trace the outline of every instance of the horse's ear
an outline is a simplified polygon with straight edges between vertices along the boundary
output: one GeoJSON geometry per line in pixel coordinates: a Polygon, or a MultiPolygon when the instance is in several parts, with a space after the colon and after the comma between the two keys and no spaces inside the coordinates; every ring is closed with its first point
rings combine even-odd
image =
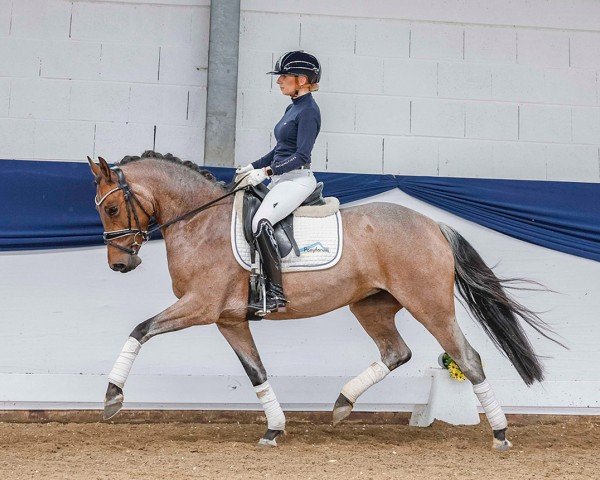
{"type": "Polygon", "coordinates": [[[111,176],[111,172],[110,167],[107,162],[104,158],[99,156],[98,158],[100,163],[99,167],[100,169],[101,174],[109,184],[112,182],[111,176]]]}
{"type": "Polygon", "coordinates": [[[97,177],[101,176],[101,174],[100,167],[88,156],[87,155],[87,159],[90,166],[91,170],[95,177],[97,177]]]}

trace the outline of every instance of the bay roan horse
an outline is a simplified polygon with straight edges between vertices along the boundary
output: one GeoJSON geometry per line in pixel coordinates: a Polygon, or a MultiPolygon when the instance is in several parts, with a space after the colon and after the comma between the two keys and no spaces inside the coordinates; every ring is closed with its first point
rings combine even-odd
{"type": "MultiPolygon", "coordinates": [[[[268,321],[314,317],[347,305],[379,349],[382,358],[344,386],[334,406],[333,419],[334,425],[349,415],[359,395],[392,371],[410,360],[411,351],[395,327],[395,315],[404,307],[434,336],[445,351],[449,353],[472,383],[493,430],[493,449],[506,450],[511,446],[505,435],[507,425],[505,416],[485,376],[479,355],[464,337],[455,317],[454,291],[455,285],[476,319],[500,350],[504,352],[527,384],[542,380],[543,369],[520,324],[519,318],[546,337],[547,327],[537,316],[505,293],[506,280],[499,280],[470,244],[453,229],[400,205],[388,203],[370,203],[341,210],[345,232],[343,254],[336,266],[325,270],[285,273],[282,280],[289,303],[286,311],[267,315],[268,321]]],[[[259,445],[276,445],[275,438],[284,431],[285,417],[269,382],[246,318],[249,273],[237,264],[231,251],[230,230],[233,196],[227,196],[200,213],[162,228],[173,290],[178,301],[162,312],[138,325],[131,333],[110,374],[104,413],[105,419],[113,416],[122,408],[124,384],[142,344],[157,335],[197,325],[215,324],[238,356],[266,413],[268,428],[259,445]]],[[[226,194],[228,189],[208,172],[174,157],[147,152],[141,157],[126,157],[114,170],[100,157],[98,165],[88,158],[97,186],[96,204],[104,227],[110,268],[126,274],[142,262],[138,254],[151,218],[162,224],[226,194]]]]}

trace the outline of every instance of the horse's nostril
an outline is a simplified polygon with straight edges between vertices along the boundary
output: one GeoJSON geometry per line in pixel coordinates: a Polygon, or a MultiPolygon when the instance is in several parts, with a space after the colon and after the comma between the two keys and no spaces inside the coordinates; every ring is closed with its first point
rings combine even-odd
{"type": "Polygon", "coordinates": [[[111,267],[114,271],[118,271],[122,272],[127,268],[125,264],[119,263],[115,263],[117,264],[112,264],[111,267]]]}

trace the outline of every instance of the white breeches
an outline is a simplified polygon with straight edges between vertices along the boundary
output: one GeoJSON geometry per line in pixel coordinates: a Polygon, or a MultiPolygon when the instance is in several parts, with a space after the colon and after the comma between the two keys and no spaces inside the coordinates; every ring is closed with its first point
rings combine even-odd
{"type": "Polygon", "coordinates": [[[258,223],[263,219],[267,219],[273,225],[286,217],[298,207],[313,192],[316,187],[316,180],[311,170],[307,169],[298,169],[279,175],[274,175],[268,187],[270,190],[261,204],[254,217],[252,223],[253,232],[256,233],[258,229],[258,223]]]}

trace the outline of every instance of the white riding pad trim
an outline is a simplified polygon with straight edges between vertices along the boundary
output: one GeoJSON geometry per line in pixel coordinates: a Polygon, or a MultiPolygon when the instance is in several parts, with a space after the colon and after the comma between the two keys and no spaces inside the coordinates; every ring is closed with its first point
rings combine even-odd
{"type": "MultiPolygon", "coordinates": [[[[300,250],[300,257],[296,256],[293,250],[282,260],[282,272],[317,270],[326,269],[335,266],[341,257],[343,248],[343,237],[342,218],[339,209],[335,214],[320,218],[316,217],[294,217],[294,235],[300,250]]],[[[234,257],[240,266],[246,270],[251,270],[250,253],[250,248],[243,234],[242,215],[242,192],[237,192],[232,211],[231,229],[230,230],[232,250],[234,257]]],[[[337,198],[330,204],[335,206],[337,198]]],[[[328,208],[326,205],[318,208],[328,208]]]]}
{"type": "Polygon", "coordinates": [[[507,428],[507,421],[504,413],[490,385],[487,380],[485,380],[479,384],[473,386],[473,390],[480,402],[488,420],[493,430],[501,430],[507,428]]]}
{"type": "Polygon", "coordinates": [[[254,387],[256,394],[264,409],[267,419],[267,425],[270,430],[285,430],[285,417],[281,407],[275,395],[273,390],[268,381],[267,381],[262,384],[254,387]]]}
{"type": "Polygon", "coordinates": [[[343,388],[341,392],[350,402],[355,403],[359,396],[363,394],[366,390],[386,377],[390,372],[389,368],[381,361],[377,361],[359,375],[348,382],[343,388]]]}
{"type": "Polygon", "coordinates": [[[339,207],[340,205],[339,200],[335,197],[324,197],[325,205],[319,205],[301,206],[297,208],[294,212],[294,217],[313,217],[317,218],[332,215],[339,211],[339,207]]]}
{"type": "Polygon", "coordinates": [[[129,337],[126,342],[108,377],[109,382],[121,388],[123,388],[135,360],[139,352],[141,345],[139,341],[132,337],[129,337]]]}

